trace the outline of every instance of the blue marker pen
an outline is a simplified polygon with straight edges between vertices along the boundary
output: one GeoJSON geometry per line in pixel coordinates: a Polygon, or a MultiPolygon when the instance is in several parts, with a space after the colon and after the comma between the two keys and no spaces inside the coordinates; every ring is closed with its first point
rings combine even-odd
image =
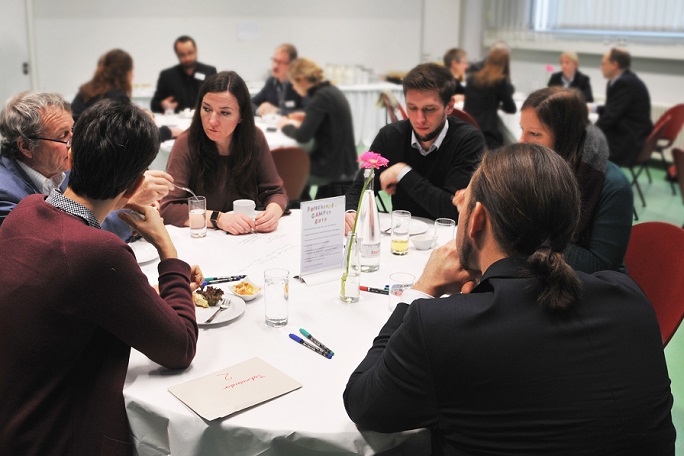
{"type": "Polygon", "coordinates": [[[294,334],[290,333],[289,337],[296,342],[323,356],[329,359],[332,359],[332,354],[325,351],[317,347],[306,342],[298,336],[294,334]]]}
{"type": "Polygon", "coordinates": [[[230,276],[220,277],[221,276],[213,277],[206,277],[201,286],[203,287],[207,285],[222,283],[229,282],[239,281],[245,278],[247,275],[238,275],[234,276],[230,276]]]}

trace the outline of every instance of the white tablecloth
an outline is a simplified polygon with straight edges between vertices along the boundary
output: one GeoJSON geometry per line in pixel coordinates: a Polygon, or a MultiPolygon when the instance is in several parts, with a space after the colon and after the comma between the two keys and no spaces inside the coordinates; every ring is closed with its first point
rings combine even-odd
{"type": "MultiPolygon", "coordinates": [[[[295,140],[284,135],[281,130],[266,124],[259,117],[255,117],[255,125],[263,131],[270,149],[272,150],[276,148],[285,147],[297,147],[298,143],[295,140]]],[[[192,119],[184,114],[177,114],[169,116],[161,114],[155,114],[155,123],[159,126],[165,126],[176,127],[185,130],[190,126],[192,119]]],[[[160,150],[157,156],[150,166],[150,169],[165,170],[167,162],[175,140],[168,140],[160,144],[160,150]]]]}
{"type": "MultiPolygon", "coordinates": [[[[362,292],[359,303],[345,304],[338,300],[340,280],[312,287],[290,278],[289,325],[276,329],[265,326],[263,295],[247,303],[245,313],[234,321],[200,330],[196,357],[188,369],[181,372],[168,371],[133,350],[124,390],[125,404],[137,450],[140,455],[315,455],[367,455],[388,451],[382,454],[429,454],[429,434],[424,430],[387,434],[358,430],[348,417],[343,406],[342,394],[349,376],[363,358],[389,314],[387,295],[362,292]],[[226,418],[206,422],[167,391],[168,387],[198,378],[256,356],[260,357],[304,385],[301,389],[226,418]],[[303,327],[336,353],[330,360],[298,345],[288,338],[288,333],[297,333],[303,327]]],[[[263,270],[273,267],[285,267],[295,276],[298,272],[300,241],[300,212],[295,210],[292,215],[283,217],[275,233],[234,236],[210,229],[205,239],[191,239],[188,229],[168,227],[181,258],[191,264],[200,264],[206,276],[246,274],[256,283],[263,284],[263,270]]],[[[380,271],[361,275],[361,285],[383,288],[392,272],[412,272],[418,278],[431,251],[418,251],[411,245],[408,255],[401,257],[390,254],[389,236],[383,235],[380,271]]],[[[154,284],[157,278],[156,261],[141,267],[154,284]]]]}

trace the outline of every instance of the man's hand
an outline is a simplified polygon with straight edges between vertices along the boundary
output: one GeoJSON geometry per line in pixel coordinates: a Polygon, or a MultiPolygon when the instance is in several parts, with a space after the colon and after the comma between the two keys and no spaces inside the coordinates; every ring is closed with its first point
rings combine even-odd
{"type": "Polygon", "coordinates": [[[258,114],[263,117],[264,116],[270,114],[277,114],[279,110],[280,109],[276,106],[268,102],[263,102],[258,108],[258,114]]]}
{"type": "Polygon", "coordinates": [[[396,187],[398,183],[397,177],[399,174],[408,164],[401,162],[393,165],[381,172],[379,178],[382,190],[383,190],[390,195],[394,195],[396,191],[396,187]]]}
{"type": "Polygon", "coordinates": [[[352,231],[354,224],[354,223],[356,216],[356,211],[352,211],[354,212],[349,212],[345,213],[345,236],[350,232],[352,231]]]}
{"type": "Polygon", "coordinates": [[[130,202],[136,204],[144,206],[151,205],[167,195],[174,187],[172,183],[173,181],[173,177],[165,172],[157,170],[147,170],[145,173],[145,178],[143,183],[136,193],[130,200],[130,202]]]}
{"type": "Polygon", "coordinates": [[[191,265],[190,285],[192,292],[200,287],[204,280],[204,276],[199,266],[197,265],[191,265]]]}
{"type": "Polygon", "coordinates": [[[161,101],[161,105],[164,111],[169,110],[173,110],[175,111],[178,105],[178,104],[173,96],[169,96],[161,101]]]}
{"type": "Polygon", "coordinates": [[[433,251],[423,271],[424,272],[412,288],[436,297],[446,294],[451,294],[461,292],[466,293],[471,291],[474,286],[475,280],[479,279],[481,273],[465,270],[461,265],[456,246],[456,240],[451,240],[443,246],[433,251]]]}
{"type": "Polygon", "coordinates": [[[118,217],[131,227],[135,231],[156,248],[159,254],[161,260],[172,258],[177,258],[177,252],[165,227],[162,219],[157,210],[149,205],[141,205],[129,202],[124,208],[132,211],[130,212],[122,211],[118,213],[118,217]]]}

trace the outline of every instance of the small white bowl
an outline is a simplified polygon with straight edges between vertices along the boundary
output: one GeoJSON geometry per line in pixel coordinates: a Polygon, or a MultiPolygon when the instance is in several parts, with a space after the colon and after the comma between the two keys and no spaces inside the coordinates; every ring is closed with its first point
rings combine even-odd
{"type": "Polygon", "coordinates": [[[229,287],[229,289],[232,293],[241,298],[245,301],[250,301],[254,299],[262,293],[263,287],[256,284],[245,278],[240,282],[236,284],[229,287]],[[236,292],[237,288],[243,283],[251,285],[255,290],[253,294],[243,294],[236,292]]]}
{"type": "Polygon", "coordinates": [[[420,234],[422,235],[411,236],[410,239],[413,244],[417,250],[427,250],[432,248],[435,238],[432,234],[420,234]]]}

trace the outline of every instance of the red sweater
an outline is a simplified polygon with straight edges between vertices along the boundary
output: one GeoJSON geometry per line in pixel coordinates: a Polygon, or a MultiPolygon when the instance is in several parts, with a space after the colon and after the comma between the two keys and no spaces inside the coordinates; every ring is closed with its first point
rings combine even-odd
{"type": "Polygon", "coordinates": [[[190,267],[178,259],[163,260],[159,265],[160,298],[142,273],[130,248],[111,233],[90,227],[81,219],[67,214],[45,202],[43,195],[31,195],[18,204],[0,229],[0,251],[4,260],[0,263],[0,408],[0,455],[128,455],[132,453],[122,391],[127,371],[130,349],[134,347],[162,366],[179,369],[187,367],[194,358],[198,333],[189,283],[190,267]]]}

